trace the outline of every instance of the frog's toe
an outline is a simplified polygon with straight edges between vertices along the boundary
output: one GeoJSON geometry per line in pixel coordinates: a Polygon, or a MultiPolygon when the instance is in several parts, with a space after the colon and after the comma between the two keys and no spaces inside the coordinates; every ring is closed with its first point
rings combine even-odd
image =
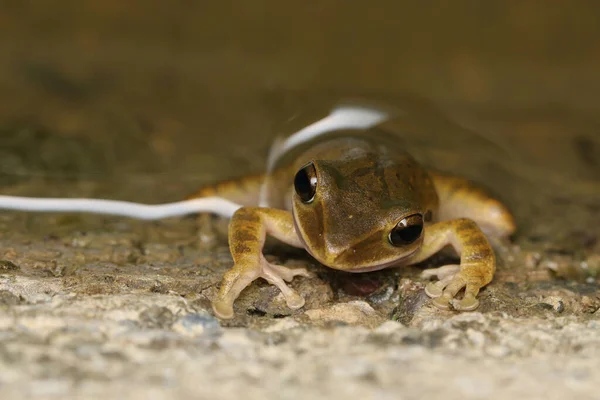
{"type": "Polygon", "coordinates": [[[301,308],[305,302],[304,298],[288,286],[285,282],[290,281],[296,276],[303,276],[310,277],[311,275],[305,268],[289,269],[281,266],[270,264],[262,256],[257,263],[245,260],[235,264],[233,268],[226,272],[221,283],[219,291],[212,303],[212,307],[216,316],[223,319],[228,319],[234,316],[233,304],[242,291],[256,279],[260,277],[279,288],[289,308],[295,310],[301,308]]]}
{"type": "Polygon", "coordinates": [[[305,303],[305,298],[300,295],[294,291],[292,291],[286,295],[284,295],[286,302],[287,305],[290,309],[295,310],[299,309],[303,307],[305,303]]]}
{"type": "Polygon", "coordinates": [[[212,307],[215,314],[218,318],[225,319],[230,319],[234,317],[233,303],[223,300],[217,300],[212,303],[212,307]]]}
{"type": "Polygon", "coordinates": [[[445,290],[445,289],[451,281],[453,277],[448,277],[442,280],[435,282],[429,283],[425,288],[425,292],[428,296],[432,298],[432,304],[437,308],[444,310],[451,310],[451,304],[452,298],[445,290]]]}
{"type": "Polygon", "coordinates": [[[441,296],[431,300],[431,304],[433,305],[437,308],[443,310],[451,310],[452,308],[450,301],[451,300],[446,297],[441,296]]]}
{"type": "Polygon", "coordinates": [[[454,275],[450,276],[447,276],[440,280],[436,282],[432,282],[428,284],[425,288],[425,292],[429,297],[433,298],[437,298],[443,295],[445,288],[453,281],[454,275]]]}
{"type": "Polygon", "coordinates": [[[480,288],[476,285],[467,283],[460,272],[452,276],[448,276],[437,282],[432,282],[425,287],[425,292],[428,296],[433,298],[432,303],[435,307],[444,310],[453,309],[459,311],[472,311],[479,307],[479,302],[476,297],[480,288]],[[455,299],[455,295],[465,287],[465,293],[462,299],[455,299]]]}
{"type": "Polygon", "coordinates": [[[459,299],[454,299],[452,302],[452,306],[455,310],[460,311],[472,311],[478,308],[479,304],[479,300],[472,296],[470,296],[464,295],[466,296],[462,299],[458,300],[459,299]]]}
{"type": "Polygon", "coordinates": [[[424,270],[421,274],[421,278],[426,279],[436,278],[442,280],[445,278],[454,276],[456,274],[460,271],[460,265],[456,264],[450,264],[452,265],[447,265],[436,268],[431,268],[424,270]]]}
{"type": "Polygon", "coordinates": [[[431,298],[437,298],[441,296],[443,292],[443,286],[441,286],[439,280],[438,282],[434,282],[427,284],[424,290],[425,290],[426,295],[430,297],[431,298]]]}
{"type": "Polygon", "coordinates": [[[308,271],[307,269],[303,268],[289,268],[282,266],[269,263],[269,267],[274,270],[274,272],[278,274],[281,278],[287,282],[291,282],[295,276],[301,276],[309,278],[313,277],[313,274],[308,271]]]}
{"type": "Polygon", "coordinates": [[[479,286],[471,283],[467,283],[465,289],[465,293],[462,299],[453,299],[452,304],[453,308],[458,311],[472,311],[478,308],[479,304],[479,301],[476,297],[479,292],[479,286]]]}
{"type": "Polygon", "coordinates": [[[278,287],[285,299],[286,303],[290,309],[295,310],[301,308],[305,303],[305,299],[295,291],[288,286],[285,282],[293,279],[294,276],[300,275],[305,276],[309,272],[301,268],[297,269],[289,269],[279,266],[266,263],[264,264],[261,276],[270,283],[278,287]]]}
{"type": "Polygon", "coordinates": [[[239,263],[234,265],[231,269],[224,274],[223,279],[220,285],[219,291],[212,302],[212,307],[216,316],[223,319],[233,318],[234,314],[233,308],[233,304],[241,292],[259,276],[260,269],[255,265],[251,263],[239,263]]]}

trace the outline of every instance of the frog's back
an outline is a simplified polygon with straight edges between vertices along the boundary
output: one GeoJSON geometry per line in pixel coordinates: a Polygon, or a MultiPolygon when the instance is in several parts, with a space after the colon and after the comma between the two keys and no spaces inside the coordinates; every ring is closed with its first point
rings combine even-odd
{"type": "MultiPolygon", "coordinates": [[[[401,141],[391,133],[377,129],[367,130],[341,130],[329,133],[292,148],[282,154],[278,154],[270,171],[263,175],[256,175],[228,181],[205,187],[187,198],[219,196],[245,206],[258,206],[290,210],[294,177],[301,167],[311,161],[324,161],[331,164],[337,176],[347,182],[357,182],[350,190],[367,192],[377,197],[380,202],[391,204],[402,200],[421,203],[436,211],[438,199],[429,175],[400,145],[401,141]]],[[[343,187],[338,180],[337,188],[330,189],[340,191],[343,187]]]]}
{"type": "Polygon", "coordinates": [[[261,206],[291,209],[292,182],[297,171],[308,162],[317,161],[324,162],[336,177],[335,190],[342,191],[344,187],[350,187],[344,182],[353,182],[352,190],[367,193],[372,197],[378,197],[383,204],[391,204],[404,201],[423,203],[430,207],[437,206],[437,196],[430,178],[425,170],[406,152],[402,149],[392,135],[377,130],[353,131],[340,131],[292,150],[287,154],[282,155],[273,172],[265,177],[261,193],[261,206]]]}

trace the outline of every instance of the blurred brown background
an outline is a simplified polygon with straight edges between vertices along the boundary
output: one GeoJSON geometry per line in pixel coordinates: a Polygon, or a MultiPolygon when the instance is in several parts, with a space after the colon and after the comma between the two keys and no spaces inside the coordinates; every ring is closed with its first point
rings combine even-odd
{"type": "Polygon", "coordinates": [[[0,1],[0,182],[14,192],[45,195],[62,188],[60,192],[142,199],[177,199],[204,182],[261,169],[273,133],[272,123],[287,118],[280,102],[296,93],[327,93],[333,90],[399,94],[422,98],[457,125],[474,131],[514,155],[519,168],[536,170],[537,175],[524,174],[532,181],[554,175],[591,184],[600,176],[599,146],[600,40],[600,3],[592,1],[434,1],[425,3],[404,1],[354,2],[329,0],[313,2],[255,0],[232,2],[133,0],[125,2],[113,0],[84,1],[8,0],[0,1]],[[105,183],[87,191],[82,185],[85,180],[105,183]],[[22,185],[32,181],[52,182],[48,187],[22,185]]]}

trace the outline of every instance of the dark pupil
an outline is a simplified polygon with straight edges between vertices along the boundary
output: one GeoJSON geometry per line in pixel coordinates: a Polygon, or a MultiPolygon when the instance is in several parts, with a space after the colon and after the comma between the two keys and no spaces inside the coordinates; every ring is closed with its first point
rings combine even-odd
{"type": "Polygon", "coordinates": [[[420,236],[422,232],[423,226],[420,224],[414,224],[416,225],[405,226],[398,226],[391,231],[390,236],[390,240],[393,245],[403,245],[412,243],[416,241],[420,236]]]}
{"type": "Polygon", "coordinates": [[[299,170],[295,177],[294,182],[294,187],[297,194],[303,202],[307,203],[312,201],[316,193],[317,181],[316,173],[314,165],[311,163],[299,170]]]}

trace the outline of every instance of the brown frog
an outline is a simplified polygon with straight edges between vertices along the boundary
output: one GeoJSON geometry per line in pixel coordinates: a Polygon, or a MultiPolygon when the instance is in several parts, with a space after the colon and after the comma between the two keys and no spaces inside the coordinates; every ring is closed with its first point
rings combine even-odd
{"type": "Polygon", "coordinates": [[[262,252],[266,236],[270,235],[292,246],[305,249],[311,256],[327,267],[348,272],[364,272],[419,263],[450,244],[460,256],[460,264],[428,270],[424,274],[439,279],[427,285],[425,291],[437,308],[463,311],[474,310],[480,305],[477,296],[480,290],[492,280],[496,266],[495,254],[485,234],[508,237],[516,230],[514,218],[504,205],[481,188],[466,180],[426,169],[400,147],[394,137],[376,126],[363,129],[338,130],[307,146],[286,165],[279,166],[266,175],[251,177],[207,187],[194,194],[191,198],[220,196],[244,205],[234,213],[229,226],[229,243],[234,265],[224,276],[213,305],[214,311],[219,318],[233,318],[233,304],[240,292],[258,278],[263,278],[280,289],[289,307],[296,310],[304,305],[304,299],[286,284],[296,276],[310,276],[305,268],[292,269],[269,263],[262,252]],[[459,299],[455,298],[464,288],[464,295],[459,299]]]}

